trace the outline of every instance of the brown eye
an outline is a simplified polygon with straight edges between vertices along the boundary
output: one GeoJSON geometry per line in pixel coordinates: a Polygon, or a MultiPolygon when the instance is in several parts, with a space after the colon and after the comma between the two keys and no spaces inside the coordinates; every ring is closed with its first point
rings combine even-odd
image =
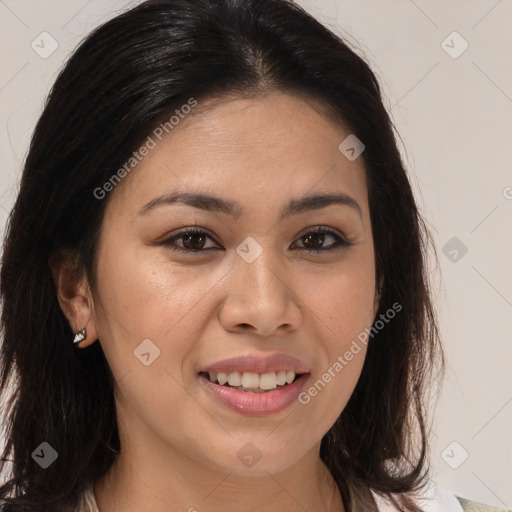
{"type": "Polygon", "coordinates": [[[183,248],[191,250],[203,250],[205,242],[207,237],[203,234],[195,233],[191,233],[189,234],[184,234],[180,236],[183,242],[183,248]]]}
{"type": "Polygon", "coordinates": [[[298,249],[318,253],[320,252],[344,248],[353,245],[353,244],[335,232],[329,229],[323,228],[319,226],[302,235],[299,239],[303,245],[298,249]],[[325,246],[323,245],[326,241],[333,240],[335,241],[325,246]]]}
{"type": "Polygon", "coordinates": [[[188,228],[183,230],[179,233],[161,242],[161,244],[174,250],[184,252],[201,254],[211,250],[220,248],[216,245],[212,246],[206,246],[209,240],[214,240],[208,233],[201,229],[195,228],[188,228]]]}
{"type": "Polygon", "coordinates": [[[305,248],[310,249],[318,249],[322,248],[325,239],[325,235],[321,233],[310,233],[302,237],[302,241],[305,248]]]}
{"type": "MultiPolygon", "coordinates": [[[[211,250],[222,249],[213,239],[211,235],[203,229],[197,228],[187,228],[160,243],[173,250],[193,254],[203,254],[211,250]],[[213,241],[215,245],[207,246],[209,240],[213,241]]],[[[297,247],[299,251],[313,252],[317,253],[349,247],[349,246],[354,245],[339,234],[332,230],[319,226],[310,230],[297,239],[302,244],[297,247]],[[327,245],[323,245],[328,241],[332,242],[327,245]]]]}

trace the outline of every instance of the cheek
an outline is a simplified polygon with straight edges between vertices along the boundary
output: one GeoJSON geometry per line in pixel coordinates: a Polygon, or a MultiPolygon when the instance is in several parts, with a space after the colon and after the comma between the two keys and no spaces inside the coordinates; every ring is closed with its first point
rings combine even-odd
{"type": "Polygon", "coordinates": [[[154,352],[159,353],[157,362],[167,368],[176,368],[181,365],[188,351],[192,349],[208,317],[205,299],[217,283],[221,281],[225,272],[222,268],[207,271],[199,266],[181,267],[165,259],[165,255],[149,256],[143,250],[137,251],[126,250],[121,253],[105,248],[99,261],[98,270],[98,289],[99,299],[96,314],[100,336],[105,354],[116,377],[124,375],[129,370],[138,369],[140,365],[137,355],[139,345],[148,338],[155,347],[154,352]]]}
{"type": "Polygon", "coordinates": [[[207,317],[202,300],[216,280],[221,279],[213,274],[173,266],[162,258],[152,259],[126,250],[121,254],[105,251],[98,267],[98,292],[101,304],[96,310],[99,335],[104,353],[116,382],[117,397],[124,413],[133,418],[144,418],[156,428],[159,424],[176,426],[180,423],[175,416],[176,410],[198,413],[197,404],[186,391],[184,369],[188,354],[193,350],[207,317]]]}
{"type": "Polygon", "coordinates": [[[316,426],[317,435],[321,436],[331,427],[345,407],[359,379],[367,352],[368,332],[373,323],[375,282],[372,259],[365,259],[356,264],[346,267],[334,277],[317,281],[318,287],[307,298],[308,303],[317,315],[313,315],[318,327],[317,332],[323,332],[322,342],[316,350],[317,356],[314,374],[298,400],[310,414],[320,420],[316,426]]]}
{"type": "Polygon", "coordinates": [[[311,305],[319,320],[323,321],[329,335],[326,342],[330,350],[342,350],[355,337],[363,330],[372,324],[375,312],[375,278],[373,258],[369,257],[358,257],[346,262],[346,264],[321,276],[304,276],[305,283],[301,293],[307,305],[311,305]]]}

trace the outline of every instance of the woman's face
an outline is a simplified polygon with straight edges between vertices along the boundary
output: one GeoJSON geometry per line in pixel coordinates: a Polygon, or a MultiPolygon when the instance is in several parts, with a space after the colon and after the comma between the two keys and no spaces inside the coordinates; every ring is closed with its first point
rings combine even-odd
{"type": "Polygon", "coordinates": [[[347,159],[337,146],[350,134],[327,118],[316,102],[276,93],[261,98],[218,101],[200,114],[201,104],[168,133],[149,153],[109,195],[98,248],[97,293],[94,298],[94,320],[99,338],[116,381],[118,416],[122,441],[166,457],[172,452],[206,466],[243,472],[284,470],[319,449],[320,440],[343,410],[359,378],[366,351],[358,336],[371,325],[376,311],[374,255],[363,158],[347,159]],[[210,381],[207,370],[230,376],[231,388],[210,381]],[[282,385],[283,372],[303,374],[293,385],[282,385]],[[235,389],[239,378],[247,391],[235,389]],[[308,200],[313,195],[331,198],[308,200]],[[170,198],[183,193],[181,201],[170,198]]]}

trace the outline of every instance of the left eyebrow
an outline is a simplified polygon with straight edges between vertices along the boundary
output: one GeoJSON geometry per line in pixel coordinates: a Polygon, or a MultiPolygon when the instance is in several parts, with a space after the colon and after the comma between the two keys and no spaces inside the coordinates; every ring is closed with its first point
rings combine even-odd
{"type": "MultiPolygon", "coordinates": [[[[224,213],[238,219],[244,211],[241,205],[235,201],[201,193],[183,192],[173,192],[173,193],[157,197],[151,200],[142,207],[137,215],[144,215],[155,208],[160,206],[172,204],[180,202],[187,205],[200,209],[208,211],[224,213]]],[[[357,211],[360,217],[362,217],[362,210],[357,201],[345,193],[337,192],[338,193],[320,194],[312,194],[304,196],[299,199],[292,199],[281,211],[281,216],[280,220],[310,211],[322,209],[332,205],[338,205],[347,206],[357,211]]]]}
{"type": "Polygon", "coordinates": [[[321,209],[333,205],[338,205],[347,206],[356,210],[361,218],[362,216],[362,210],[357,201],[350,196],[344,193],[332,193],[328,194],[315,194],[303,196],[302,198],[290,201],[288,205],[281,211],[281,220],[292,215],[300,214],[309,211],[321,209]]]}

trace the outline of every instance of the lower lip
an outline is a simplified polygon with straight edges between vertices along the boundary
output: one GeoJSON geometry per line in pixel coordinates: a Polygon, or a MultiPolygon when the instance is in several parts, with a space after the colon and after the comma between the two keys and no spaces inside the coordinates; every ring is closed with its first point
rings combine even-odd
{"type": "Polygon", "coordinates": [[[287,408],[297,399],[304,385],[308,379],[309,374],[303,374],[292,383],[278,390],[261,393],[256,393],[246,392],[211,382],[207,376],[203,375],[199,375],[199,379],[206,387],[222,404],[235,411],[244,415],[253,416],[262,416],[277,413],[287,408]]]}

